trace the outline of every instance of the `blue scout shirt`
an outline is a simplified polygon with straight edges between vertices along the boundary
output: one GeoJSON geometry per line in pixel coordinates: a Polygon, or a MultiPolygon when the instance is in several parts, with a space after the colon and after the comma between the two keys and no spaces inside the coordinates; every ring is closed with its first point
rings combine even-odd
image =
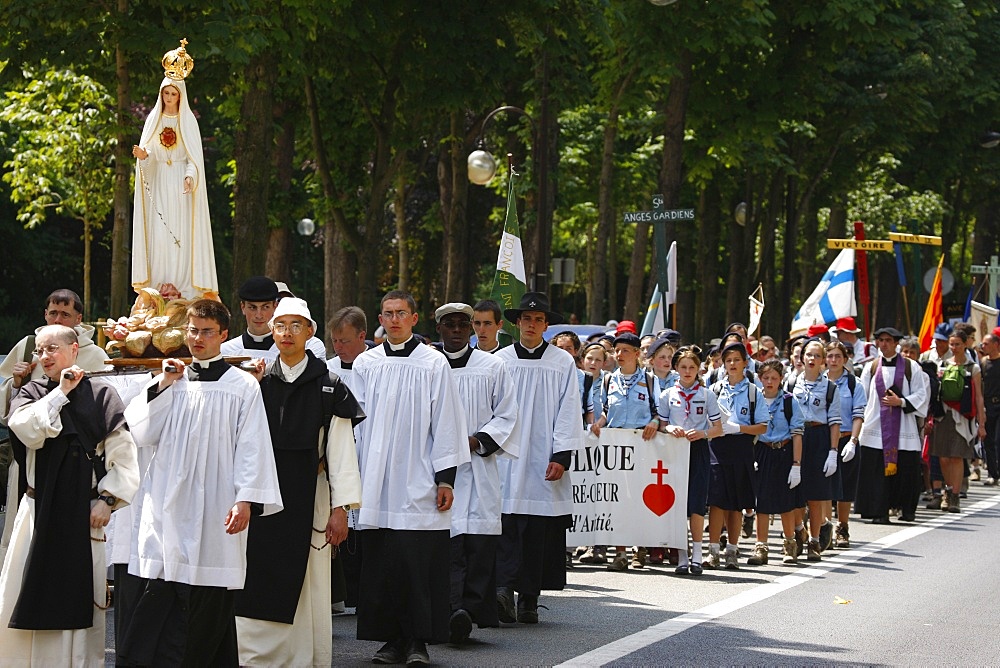
{"type": "MultiPolygon", "coordinates": [[[[611,373],[606,396],[603,403],[607,426],[613,428],[643,428],[657,416],[651,410],[650,391],[656,392],[657,387],[647,388],[647,375],[644,369],[640,368],[634,374],[627,376],[618,369],[611,373]]],[[[655,406],[655,398],[651,401],[655,406]]]]}
{"type": "Polygon", "coordinates": [[[741,425],[766,424],[770,416],[761,391],[755,384],[752,389],[749,381],[745,377],[735,386],[730,385],[726,377],[719,384],[721,388],[719,395],[719,405],[724,421],[732,417],[733,421],[741,425]],[[754,419],[751,423],[750,414],[750,392],[756,392],[754,419]]]}
{"type": "Polygon", "coordinates": [[[863,418],[867,399],[866,392],[859,380],[855,384],[854,391],[852,396],[848,379],[849,372],[845,370],[837,380],[833,382],[837,385],[841,401],[840,405],[841,427],[841,432],[851,432],[853,419],[858,418],[863,418]],[[843,419],[849,415],[850,419],[843,419]]]}
{"type": "Polygon", "coordinates": [[[780,442],[791,438],[792,434],[802,434],[804,429],[804,421],[801,405],[790,395],[782,392],[772,399],[765,399],[770,416],[770,421],[767,432],[759,438],[762,442],[780,442]],[[785,412],[785,397],[790,397],[791,415],[790,423],[785,412]]]}
{"type": "Polygon", "coordinates": [[[833,401],[827,406],[827,387],[831,381],[821,375],[816,381],[808,382],[803,374],[796,379],[793,394],[801,406],[805,422],[818,422],[830,425],[841,425],[840,396],[835,392],[833,401]]]}

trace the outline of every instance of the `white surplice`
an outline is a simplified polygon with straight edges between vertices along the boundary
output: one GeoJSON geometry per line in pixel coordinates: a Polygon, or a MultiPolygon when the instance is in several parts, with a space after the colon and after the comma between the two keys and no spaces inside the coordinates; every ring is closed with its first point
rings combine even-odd
{"type": "MultiPolygon", "coordinates": [[[[105,611],[94,606],[93,626],[84,629],[33,631],[7,628],[19,595],[33,537],[35,520],[35,499],[23,496],[19,505],[0,577],[0,666],[17,665],[104,667],[105,654],[105,611]]],[[[40,400],[23,407],[10,416],[10,427],[27,448],[26,471],[28,486],[35,487],[35,452],[44,445],[45,439],[58,435],[63,430],[58,408],[66,401],[66,396],[57,388],[40,400]]],[[[139,484],[139,473],[136,461],[136,449],[127,429],[119,428],[107,436],[96,448],[105,455],[107,474],[96,486],[101,492],[120,498],[120,506],[128,503],[133,497],[139,484]]],[[[104,529],[90,528],[94,603],[103,606],[106,599],[106,578],[104,529]]]]}
{"type": "Polygon", "coordinates": [[[354,362],[350,388],[368,417],[358,426],[362,495],[362,503],[357,525],[359,529],[384,528],[402,530],[450,530],[450,513],[437,510],[435,473],[470,462],[470,455],[462,409],[447,360],[439,352],[419,344],[408,357],[387,356],[384,347],[380,345],[359,355],[354,362]]]}
{"type": "MultiPolygon", "coordinates": [[[[265,515],[280,511],[282,506],[267,420],[258,382],[251,375],[231,367],[215,382],[190,381],[183,376],[149,402],[145,391],[135,398],[126,409],[126,417],[138,448],[155,448],[134,503],[134,539],[128,573],[142,577],[202,586],[242,589],[246,572],[246,531],[231,536],[225,532],[224,519],[236,502],[263,503],[265,515]]],[[[147,388],[159,381],[153,378],[147,388]]]]}
{"type": "Polygon", "coordinates": [[[545,472],[552,454],[577,450],[583,445],[580,414],[581,398],[575,363],[568,352],[547,343],[540,359],[519,359],[514,344],[504,348],[494,355],[503,361],[514,382],[519,413],[518,427],[512,437],[521,445],[517,460],[504,459],[499,462],[503,497],[503,513],[545,516],[558,516],[571,514],[573,505],[571,476],[567,470],[559,481],[545,481],[545,472]]]}
{"type": "Polygon", "coordinates": [[[454,502],[452,507],[451,536],[467,534],[501,535],[501,511],[502,495],[497,457],[518,457],[519,443],[511,436],[517,426],[518,410],[513,382],[502,361],[492,354],[474,349],[465,367],[451,369],[465,413],[466,425],[470,436],[480,432],[488,434],[501,449],[485,458],[473,452],[470,463],[458,467],[454,489],[454,502]]]}
{"type": "MultiPolygon", "coordinates": [[[[910,381],[904,376],[902,382],[902,397],[906,402],[914,407],[915,411],[902,413],[900,427],[898,449],[906,451],[922,451],[923,438],[917,426],[916,417],[926,417],[930,401],[930,380],[918,364],[900,355],[896,355],[896,363],[904,363],[910,366],[910,381]]],[[[865,367],[858,381],[866,391],[868,399],[864,413],[864,420],[859,436],[859,446],[883,450],[881,426],[881,398],[878,394],[872,369],[875,361],[865,367]]],[[[896,367],[881,365],[881,372],[886,388],[892,387],[896,367]]],[[[892,410],[903,410],[898,407],[892,410]]]]}

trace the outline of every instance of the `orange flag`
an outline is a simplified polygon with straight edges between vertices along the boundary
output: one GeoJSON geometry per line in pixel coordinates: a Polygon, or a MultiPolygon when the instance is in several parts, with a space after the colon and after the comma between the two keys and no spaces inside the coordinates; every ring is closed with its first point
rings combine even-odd
{"type": "Polygon", "coordinates": [[[937,324],[943,322],[943,299],[941,283],[944,257],[943,252],[937,269],[921,326],[919,336],[921,350],[925,351],[931,349],[934,330],[937,324]]]}

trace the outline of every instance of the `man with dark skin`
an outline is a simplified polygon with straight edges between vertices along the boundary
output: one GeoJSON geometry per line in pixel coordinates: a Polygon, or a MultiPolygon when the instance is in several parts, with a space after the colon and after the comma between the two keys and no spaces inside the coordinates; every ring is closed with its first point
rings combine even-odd
{"type": "Polygon", "coordinates": [[[457,468],[451,527],[451,599],[452,613],[449,623],[449,639],[453,644],[467,641],[474,621],[480,628],[499,626],[499,621],[494,597],[496,588],[496,549],[501,527],[501,493],[497,455],[517,457],[519,444],[509,439],[517,421],[517,407],[513,384],[504,364],[498,357],[470,347],[473,311],[467,304],[451,303],[441,306],[435,313],[443,353],[447,357],[464,411],[472,461],[457,468]]]}

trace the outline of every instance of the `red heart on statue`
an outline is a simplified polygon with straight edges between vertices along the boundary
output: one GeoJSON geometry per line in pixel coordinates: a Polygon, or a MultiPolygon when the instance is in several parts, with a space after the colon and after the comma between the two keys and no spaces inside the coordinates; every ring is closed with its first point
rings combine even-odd
{"type": "Polygon", "coordinates": [[[670,485],[662,484],[650,484],[645,487],[642,495],[644,503],[650,510],[658,516],[661,516],[668,512],[674,504],[675,500],[675,493],[673,489],[670,485]]]}

